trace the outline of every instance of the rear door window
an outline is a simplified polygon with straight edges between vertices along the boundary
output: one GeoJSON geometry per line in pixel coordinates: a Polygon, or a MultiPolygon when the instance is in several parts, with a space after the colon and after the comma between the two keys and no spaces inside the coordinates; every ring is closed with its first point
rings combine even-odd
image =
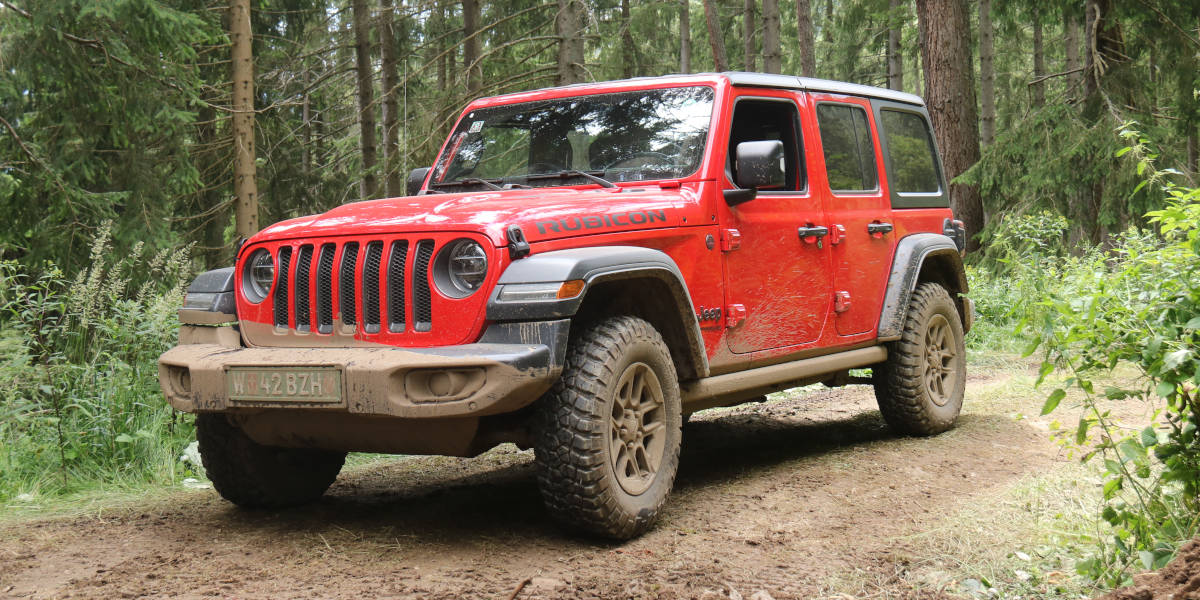
{"type": "Polygon", "coordinates": [[[877,176],[874,147],[865,109],[855,105],[835,103],[819,103],[816,108],[830,190],[837,192],[864,192],[877,190],[877,176]]]}
{"type": "Polygon", "coordinates": [[[934,148],[928,125],[922,116],[914,113],[888,109],[881,109],[880,114],[882,134],[886,141],[889,170],[889,182],[893,191],[902,194],[935,194],[941,190],[934,155],[934,148]]]}

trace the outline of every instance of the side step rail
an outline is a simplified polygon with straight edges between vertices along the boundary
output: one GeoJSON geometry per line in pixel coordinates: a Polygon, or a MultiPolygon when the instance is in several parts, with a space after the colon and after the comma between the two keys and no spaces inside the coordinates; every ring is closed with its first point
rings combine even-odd
{"type": "Polygon", "coordinates": [[[681,389],[682,407],[685,413],[734,404],[770,393],[820,381],[825,376],[843,370],[864,367],[886,361],[888,351],[882,346],[874,346],[757,368],[749,370],[709,377],[685,383],[681,389]]]}

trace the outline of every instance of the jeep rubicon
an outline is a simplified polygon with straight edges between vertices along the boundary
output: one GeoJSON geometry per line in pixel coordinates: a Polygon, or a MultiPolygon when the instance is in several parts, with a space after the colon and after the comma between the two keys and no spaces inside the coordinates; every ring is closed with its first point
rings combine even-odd
{"type": "Polygon", "coordinates": [[[646,78],[562,87],[481,99],[467,106],[431,167],[413,171],[407,197],[356,202],[268,227],[239,246],[235,266],[202,274],[188,287],[178,345],[159,358],[161,386],[172,407],[195,414],[199,446],[207,474],[222,497],[244,507],[277,507],[314,501],[332,485],[348,451],[473,456],[506,441],[535,450],[537,482],[549,513],[569,526],[616,539],[636,536],[652,525],[674,484],[685,416],[702,409],[732,405],[803,384],[872,383],[887,424],[904,434],[931,435],[952,427],[962,405],[965,381],[964,335],[973,319],[961,257],[966,233],[949,209],[948,189],[921,97],[885,89],[783,75],[728,73],[646,78]],[[868,367],[872,378],[849,376],[868,367]]]}

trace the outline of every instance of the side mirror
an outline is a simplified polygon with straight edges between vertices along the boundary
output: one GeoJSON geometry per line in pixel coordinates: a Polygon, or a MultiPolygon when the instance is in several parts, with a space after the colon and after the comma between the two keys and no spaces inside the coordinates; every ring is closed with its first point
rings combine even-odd
{"type": "Polygon", "coordinates": [[[774,140],[772,141],[760,141],[742,142],[736,146],[736,159],[737,183],[739,187],[749,189],[782,187],[786,184],[785,169],[785,153],[782,141],[774,140]]]}
{"type": "Polygon", "coordinates": [[[418,194],[421,189],[425,179],[431,168],[428,167],[417,168],[412,170],[407,180],[406,191],[408,196],[413,196],[418,194]]]}

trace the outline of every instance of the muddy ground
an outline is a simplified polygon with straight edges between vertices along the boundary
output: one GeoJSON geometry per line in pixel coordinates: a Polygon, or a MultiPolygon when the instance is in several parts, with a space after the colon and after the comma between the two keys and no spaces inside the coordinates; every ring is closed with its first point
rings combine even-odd
{"type": "Polygon", "coordinates": [[[1013,371],[971,376],[965,412],[956,430],[928,439],[897,438],[883,425],[869,388],[811,389],[781,400],[696,415],[684,433],[684,451],[675,491],[657,528],[640,539],[621,544],[599,543],[567,536],[547,520],[535,486],[531,454],[506,445],[475,459],[411,457],[345,471],[323,501],[309,508],[278,512],[245,512],[225,503],[211,490],[182,491],[138,506],[83,517],[0,522],[0,597],[47,598],[507,598],[528,578],[517,598],[841,598],[857,596],[935,598],[961,593],[952,580],[918,587],[898,575],[922,550],[916,534],[1019,479],[1067,460],[1048,439],[1044,422],[1014,416],[1012,407],[971,401],[983,389],[1003,387],[1013,371]],[[849,581],[870,581],[872,588],[845,593],[849,581]]]}

